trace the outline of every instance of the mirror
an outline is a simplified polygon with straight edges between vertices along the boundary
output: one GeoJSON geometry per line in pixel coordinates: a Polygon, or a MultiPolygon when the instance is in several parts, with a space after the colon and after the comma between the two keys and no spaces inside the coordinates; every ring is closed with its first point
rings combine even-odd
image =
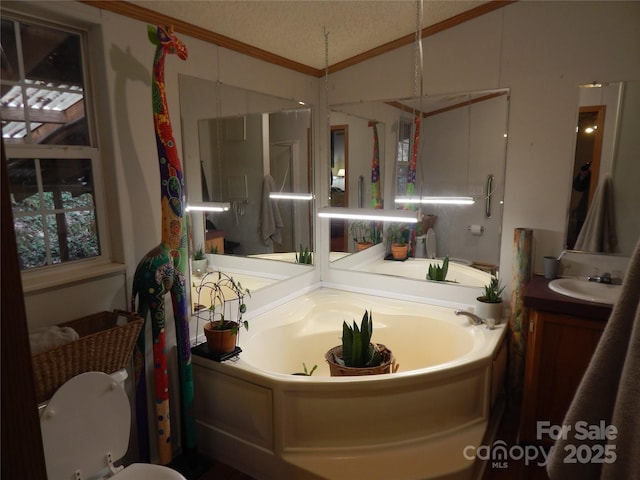
{"type": "Polygon", "coordinates": [[[179,81],[185,169],[188,205],[220,201],[230,208],[223,212],[192,212],[191,221],[192,242],[195,249],[202,246],[206,253],[213,253],[210,248],[215,246],[218,254],[296,262],[296,254],[300,247],[313,251],[312,190],[311,109],[291,99],[285,99],[180,74],[179,81]],[[278,193],[308,194],[305,199],[276,199],[271,196],[278,193]]]}
{"type": "MultiPolygon", "coordinates": [[[[367,175],[370,171],[373,146],[370,121],[377,121],[380,149],[381,190],[385,209],[406,208],[420,208],[425,218],[413,234],[411,258],[404,262],[385,262],[388,245],[375,247],[376,252],[356,253],[369,260],[358,262],[360,270],[425,280],[428,266],[448,256],[460,273],[454,281],[462,285],[484,285],[487,276],[475,274],[498,271],[505,172],[509,89],[492,90],[429,96],[417,98],[331,106],[331,125],[349,125],[349,138],[345,155],[349,162],[344,181],[349,190],[348,205],[371,207],[370,180],[367,175]],[[421,117],[412,200],[437,198],[440,202],[445,197],[473,197],[472,205],[434,203],[411,204],[394,202],[396,197],[406,197],[410,180],[409,164],[414,146],[414,112],[420,112],[421,117]],[[356,130],[368,133],[359,144],[353,140],[356,130]],[[365,180],[364,188],[358,190],[358,181],[363,171],[365,180]],[[354,171],[359,156],[363,166],[359,172],[354,171]],[[364,198],[358,203],[358,192],[364,192],[364,198]]],[[[331,263],[332,268],[354,268],[355,261],[342,257],[331,263]]],[[[353,236],[349,236],[347,253],[357,252],[353,236]]]]}
{"type": "Polygon", "coordinates": [[[596,83],[580,86],[573,173],[567,227],[566,249],[571,250],[630,256],[640,235],[640,218],[637,214],[637,207],[640,203],[640,190],[635,183],[640,174],[640,140],[637,134],[640,124],[640,81],[625,82],[596,83]]]}

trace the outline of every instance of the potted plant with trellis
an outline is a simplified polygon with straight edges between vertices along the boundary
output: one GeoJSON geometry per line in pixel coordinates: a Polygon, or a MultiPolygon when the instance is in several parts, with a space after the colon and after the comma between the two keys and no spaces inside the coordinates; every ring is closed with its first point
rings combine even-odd
{"type": "Polygon", "coordinates": [[[360,221],[356,221],[350,222],[349,227],[351,235],[356,245],[357,251],[361,251],[367,249],[373,245],[373,237],[372,232],[373,230],[371,221],[358,220],[360,221]]]}
{"type": "Polygon", "coordinates": [[[197,296],[197,303],[200,307],[196,312],[197,319],[205,321],[203,326],[209,352],[220,359],[224,359],[225,355],[239,353],[237,345],[239,331],[243,326],[247,331],[249,327],[248,321],[242,318],[247,309],[245,298],[251,296],[249,289],[245,288],[231,276],[221,271],[214,271],[206,274],[198,285],[194,285],[197,296]]]}

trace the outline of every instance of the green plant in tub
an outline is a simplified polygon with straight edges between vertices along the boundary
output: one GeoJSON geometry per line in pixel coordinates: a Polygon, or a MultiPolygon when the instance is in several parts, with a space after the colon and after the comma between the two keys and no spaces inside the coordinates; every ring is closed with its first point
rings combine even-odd
{"type": "Polygon", "coordinates": [[[293,375],[302,376],[312,376],[312,375],[317,368],[317,365],[314,365],[309,371],[305,363],[303,361],[303,372],[299,372],[293,373],[293,375]]]}
{"type": "Polygon", "coordinates": [[[344,366],[357,368],[378,366],[382,364],[383,358],[380,352],[375,345],[370,342],[373,329],[372,314],[365,310],[361,323],[360,329],[354,319],[353,326],[348,325],[346,321],[343,322],[342,345],[342,358],[335,356],[335,361],[339,364],[344,366]]]}

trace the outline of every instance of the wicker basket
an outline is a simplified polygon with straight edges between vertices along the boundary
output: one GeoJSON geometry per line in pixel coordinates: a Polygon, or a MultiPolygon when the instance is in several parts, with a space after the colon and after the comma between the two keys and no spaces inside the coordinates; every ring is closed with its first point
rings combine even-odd
{"type": "Polygon", "coordinates": [[[111,373],[127,366],[137,339],[145,320],[136,313],[114,310],[113,312],[105,311],[60,324],[59,327],[71,327],[79,334],[79,339],[32,356],[33,372],[37,403],[42,402],[50,398],[57,389],[68,380],[81,373],[92,371],[111,373]],[[126,318],[126,323],[122,323],[122,317],[126,318]]]}

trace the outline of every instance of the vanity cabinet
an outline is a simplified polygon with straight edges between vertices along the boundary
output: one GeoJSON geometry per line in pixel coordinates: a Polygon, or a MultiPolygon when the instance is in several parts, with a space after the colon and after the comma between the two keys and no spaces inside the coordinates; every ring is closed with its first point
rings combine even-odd
{"type": "Polygon", "coordinates": [[[527,341],[520,432],[520,441],[524,443],[536,443],[551,444],[552,440],[547,437],[537,438],[537,421],[548,421],[550,425],[561,425],[578,386],[595,350],[605,326],[611,310],[610,306],[575,300],[555,293],[548,289],[547,282],[543,277],[534,277],[525,294],[525,303],[529,308],[529,328],[527,341]]]}

